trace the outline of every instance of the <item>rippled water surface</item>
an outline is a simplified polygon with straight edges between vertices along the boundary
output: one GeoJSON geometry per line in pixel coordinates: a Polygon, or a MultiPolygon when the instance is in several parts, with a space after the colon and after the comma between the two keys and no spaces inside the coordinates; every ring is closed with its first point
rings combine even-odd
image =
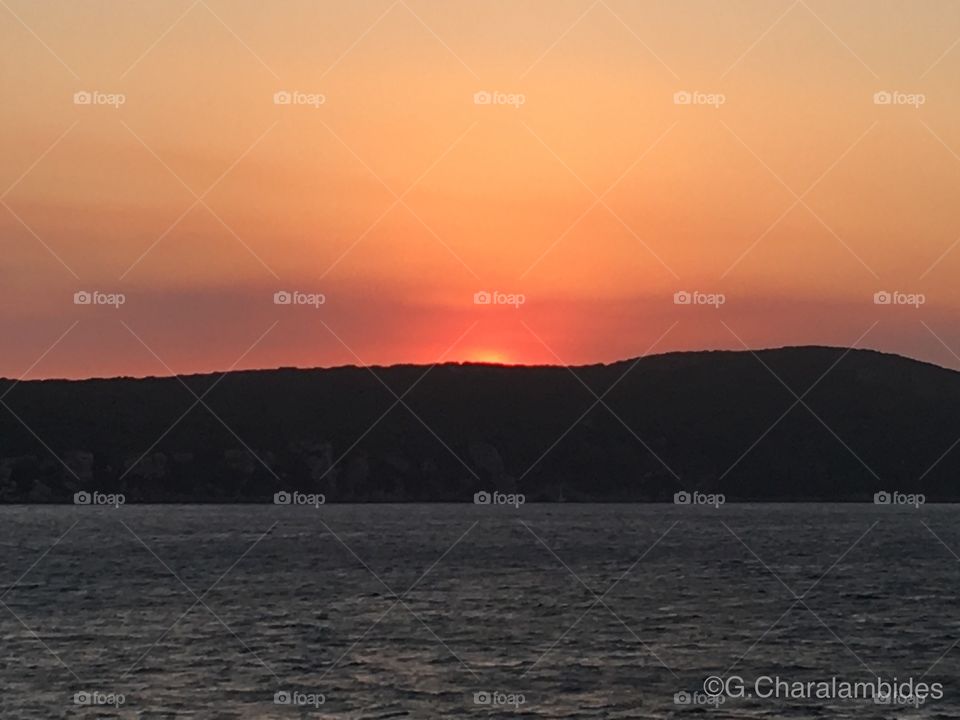
{"type": "Polygon", "coordinates": [[[466,505],[328,505],[317,509],[265,506],[0,507],[0,717],[7,718],[428,718],[491,717],[562,718],[960,718],[958,647],[960,636],[960,510],[950,505],[905,509],[873,506],[729,505],[714,509],[659,505],[529,505],[516,509],[466,505]],[[944,698],[913,707],[844,700],[732,698],[717,707],[676,704],[675,693],[702,691],[705,677],[741,676],[749,692],[756,677],[869,682],[876,675],[944,683],[944,698]],[[77,705],[77,692],[123,695],[123,705],[77,705]],[[294,694],[298,704],[276,704],[277,691],[294,694]]]}

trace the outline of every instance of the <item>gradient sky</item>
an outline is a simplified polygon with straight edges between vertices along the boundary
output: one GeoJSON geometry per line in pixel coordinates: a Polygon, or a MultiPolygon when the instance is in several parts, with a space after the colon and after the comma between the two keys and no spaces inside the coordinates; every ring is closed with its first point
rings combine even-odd
{"type": "Polygon", "coordinates": [[[300,1],[194,0],[1,0],[0,13],[0,377],[74,377],[165,374],[261,367],[477,360],[528,363],[590,363],[671,350],[817,344],[870,347],[960,368],[960,202],[960,4],[952,0],[857,1],[409,0],[300,1]],[[523,293],[521,307],[474,305],[475,291],[523,293]],[[320,308],[273,304],[279,290],[324,294],[320,308]],[[73,304],[77,291],[124,294],[121,308],[73,304]],[[923,294],[922,307],[875,305],[879,290],[923,294]],[[724,294],[722,307],[675,305],[677,291],[724,294]],[[523,95],[522,106],[474,104],[478,90],[523,95]],[[320,106],[274,104],[278,90],[324,95],[320,106]],[[123,94],[124,105],[76,105],[77,91],[123,94]],[[675,92],[723,94],[721,106],[675,104],[675,92]],[[880,91],[922,95],[923,104],[874,104],[880,91]]]}

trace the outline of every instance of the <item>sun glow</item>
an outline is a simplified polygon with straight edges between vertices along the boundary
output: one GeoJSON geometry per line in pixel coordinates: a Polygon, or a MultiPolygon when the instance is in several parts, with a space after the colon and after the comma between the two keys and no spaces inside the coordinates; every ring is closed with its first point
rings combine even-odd
{"type": "Polygon", "coordinates": [[[468,354],[468,362],[496,364],[512,364],[507,354],[501,351],[490,349],[478,349],[468,354]]]}
{"type": "Polygon", "coordinates": [[[421,0],[398,7],[384,1],[260,3],[213,0],[197,10],[188,1],[71,2],[0,1],[0,165],[0,337],[17,337],[0,351],[0,377],[101,377],[295,366],[416,363],[589,364],[669,351],[813,344],[848,346],[883,317],[861,341],[872,347],[954,367],[960,342],[960,251],[956,246],[960,96],[954,79],[960,69],[960,6],[950,0],[919,3],[815,0],[805,11],[765,2],[614,3],[590,11],[578,0],[461,3],[421,0]],[[914,310],[873,304],[875,292],[897,290],[930,298],[923,326],[914,310]],[[110,312],[72,302],[75,292],[96,290],[130,299],[110,312]],[[677,293],[724,294],[724,307],[675,303],[677,293]],[[324,305],[275,304],[276,293],[324,296],[324,305]],[[658,58],[643,50],[638,35],[655,44],[658,58]],[[810,189],[801,206],[791,194],[810,189]]]}

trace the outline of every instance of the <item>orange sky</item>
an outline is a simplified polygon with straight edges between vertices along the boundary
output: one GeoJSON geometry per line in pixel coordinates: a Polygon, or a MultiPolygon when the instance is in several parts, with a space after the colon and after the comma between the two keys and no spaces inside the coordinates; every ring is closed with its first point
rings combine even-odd
{"type": "Polygon", "coordinates": [[[75,377],[162,374],[260,367],[469,360],[586,363],[680,349],[764,347],[791,344],[859,344],[959,368],[960,176],[960,5],[952,0],[698,2],[610,0],[367,1],[127,0],[4,0],[0,5],[0,322],[0,377],[75,377]],[[122,306],[75,304],[74,294],[81,291],[124,295],[122,306]],[[277,291],[323,294],[323,305],[274,304],[277,291]],[[474,304],[481,290],[523,296],[523,304],[474,304]],[[723,304],[675,304],[677,292],[723,295],[723,304]],[[275,92],[297,92],[294,104],[275,104],[275,92]],[[890,305],[873,302],[882,291],[902,293],[890,305]],[[494,103],[476,104],[477,92],[495,92],[494,103]],[[91,104],[76,104],[77,92],[95,93],[91,104]]]}

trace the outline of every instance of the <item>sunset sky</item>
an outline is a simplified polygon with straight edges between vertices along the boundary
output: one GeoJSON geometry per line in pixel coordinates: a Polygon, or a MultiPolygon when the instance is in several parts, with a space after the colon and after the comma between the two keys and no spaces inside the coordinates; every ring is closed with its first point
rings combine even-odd
{"type": "Polygon", "coordinates": [[[817,344],[876,348],[960,369],[960,91],[960,4],[952,0],[775,0],[702,2],[686,0],[256,0],[0,0],[0,377],[158,375],[246,368],[480,360],[513,363],[592,363],[675,350],[817,344]],[[277,292],[323,294],[323,304],[275,304],[277,292]],[[523,304],[475,304],[475,292],[522,295],[523,304]],[[74,303],[81,292],[123,296],[122,306],[74,303]],[[722,296],[722,305],[674,303],[682,292],[722,296]],[[874,303],[877,292],[903,293],[889,305],[874,303]],[[274,102],[282,92],[293,93],[292,104],[274,102]]]}

